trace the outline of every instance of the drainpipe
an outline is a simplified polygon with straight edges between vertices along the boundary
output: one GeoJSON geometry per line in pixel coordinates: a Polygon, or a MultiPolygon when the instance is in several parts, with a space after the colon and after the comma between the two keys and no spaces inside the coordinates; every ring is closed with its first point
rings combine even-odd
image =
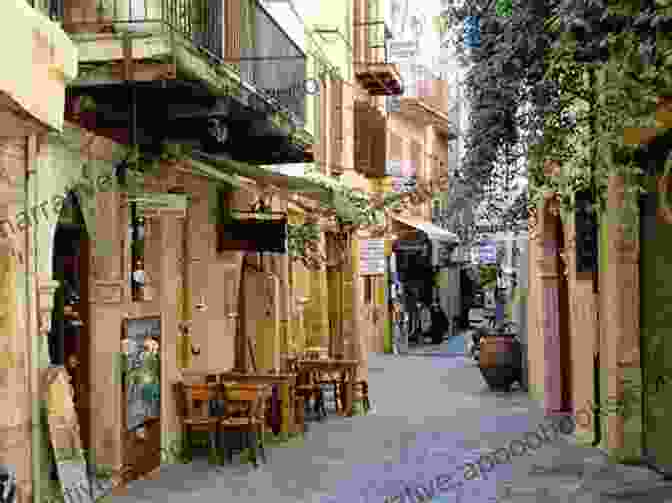
{"type": "MultiPolygon", "coordinates": [[[[31,404],[31,454],[33,497],[35,503],[41,503],[41,468],[40,459],[42,439],[41,414],[41,390],[39,384],[40,353],[38,327],[34,326],[36,302],[33,303],[33,291],[38,296],[36,283],[38,258],[36,246],[31,248],[31,243],[37,243],[37,226],[32,222],[31,228],[25,231],[25,280],[26,331],[30,341],[27,365],[29,369],[29,397],[31,404]]],[[[37,136],[28,136],[27,143],[27,152],[25,168],[24,200],[25,206],[24,210],[27,215],[33,199],[37,200],[37,179],[33,183],[34,166],[36,162],[37,148],[37,136]]]]}

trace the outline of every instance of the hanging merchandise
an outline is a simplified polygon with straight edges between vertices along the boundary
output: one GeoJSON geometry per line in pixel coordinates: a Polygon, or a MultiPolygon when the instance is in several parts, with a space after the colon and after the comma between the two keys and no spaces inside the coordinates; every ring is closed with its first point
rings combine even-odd
{"type": "Polygon", "coordinates": [[[480,20],[479,16],[466,16],[464,23],[464,36],[465,46],[468,48],[480,48],[480,20]]]}
{"type": "Polygon", "coordinates": [[[497,16],[504,17],[510,17],[512,14],[512,0],[497,0],[496,8],[496,12],[497,16]]]}

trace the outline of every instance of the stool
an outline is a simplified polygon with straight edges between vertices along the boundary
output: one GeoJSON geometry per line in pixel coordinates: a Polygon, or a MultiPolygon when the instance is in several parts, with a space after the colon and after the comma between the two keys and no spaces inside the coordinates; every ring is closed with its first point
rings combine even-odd
{"type": "Polygon", "coordinates": [[[361,397],[364,409],[367,414],[370,409],[370,404],[368,392],[368,385],[367,381],[363,380],[358,380],[353,385],[353,393],[359,393],[361,397]]]}

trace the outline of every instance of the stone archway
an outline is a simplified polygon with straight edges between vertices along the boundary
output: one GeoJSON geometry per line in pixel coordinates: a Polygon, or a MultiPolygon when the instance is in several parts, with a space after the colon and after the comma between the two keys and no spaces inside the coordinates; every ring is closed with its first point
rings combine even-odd
{"type": "Polygon", "coordinates": [[[52,251],[52,278],[59,283],[54,296],[51,328],[48,334],[49,358],[51,364],[65,367],[70,375],[76,411],[79,419],[82,445],[86,449],[90,447],[90,422],[89,377],[91,368],[90,347],[90,326],[89,269],[91,249],[90,240],[76,193],[70,192],[64,201],[55,229],[52,251]]]}
{"type": "Polygon", "coordinates": [[[559,202],[554,194],[549,194],[539,212],[537,223],[536,243],[538,248],[536,266],[537,282],[541,299],[537,305],[540,310],[540,333],[543,338],[544,370],[544,407],[546,415],[551,415],[571,411],[571,366],[569,328],[569,320],[570,316],[567,279],[564,273],[564,262],[561,257],[565,246],[565,239],[562,221],[559,212],[559,202]]]}

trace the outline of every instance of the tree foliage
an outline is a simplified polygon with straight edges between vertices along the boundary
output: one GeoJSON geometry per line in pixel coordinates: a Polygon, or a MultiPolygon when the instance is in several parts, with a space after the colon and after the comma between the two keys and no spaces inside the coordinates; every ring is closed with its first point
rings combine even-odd
{"type": "Polygon", "coordinates": [[[545,78],[555,84],[559,90],[556,106],[545,115],[543,140],[531,152],[529,164],[531,199],[533,205],[549,192],[559,193],[562,211],[566,218],[574,207],[574,194],[579,190],[590,188],[594,195],[594,205],[601,211],[605,207],[607,183],[610,175],[623,175],[626,182],[625,207],[622,211],[621,222],[634,231],[637,213],[637,196],[645,190],[643,172],[636,159],[639,143],[628,139],[628,132],[656,126],[656,105],[663,97],[672,96],[672,38],[670,34],[670,7],[625,0],[605,2],[601,0],[565,0],[552,12],[551,25],[559,37],[547,55],[545,78]],[[559,160],[562,168],[553,177],[544,172],[544,162],[549,159],[559,160]],[[574,114],[569,124],[562,120],[569,110],[574,114]]]}
{"type": "Polygon", "coordinates": [[[519,161],[526,158],[529,146],[540,140],[544,115],[553,105],[558,90],[544,80],[544,55],[554,41],[554,34],[546,29],[545,24],[551,11],[557,4],[557,0],[538,0],[533,2],[513,0],[508,17],[497,15],[496,2],[491,0],[465,0],[463,4],[451,7],[444,13],[459,59],[468,69],[465,81],[466,95],[470,103],[470,128],[465,140],[466,151],[450,202],[455,208],[470,200],[473,205],[486,198],[492,202],[489,212],[493,217],[502,206],[499,198],[507,193],[506,187],[516,175],[524,175],[524,164],[519,161]],[[478,15],[481,21],[481,44],[479,48],[465,49],[461,26],[468,15],[478,15]],[[503,190],[487,190],[493,186],[503,190]]]}
{"type": "Polygon", "coordinates": [[[496,166],[499,161],[511,165],[518,155],[525,159],[530,190],[529,205],[534,208],[546,192],[559,194],[564,215],[573,208],[575,192],[591,188],[597,206],[604,207],[607,181],[612,173],[626,177],[626,219],[632,220],[636,212],[636,196],[644,190],[641,168],[636,161],[637,142],[627,141],[628,131],[656,126],[656,102],[672,96],[672,2],[665,0],[543,0],[532,2],[514,1],[511,17],[499,18],[488,0],[466,0],[462,6],[452,8],[446,13],[452,27],[457,27],[467,15],[481,15],[481,47],[467,52],[462,49],[461,32],[456,29],[454,42],[465,64],[470,65],[466,82],[472,109],[461,183],[470,188],[465,197],[482,196],[486,186],[498,183],[496,166]],[[557,160],[562,168],[552,175],[544,168],[548,160],[557,160]]]}

